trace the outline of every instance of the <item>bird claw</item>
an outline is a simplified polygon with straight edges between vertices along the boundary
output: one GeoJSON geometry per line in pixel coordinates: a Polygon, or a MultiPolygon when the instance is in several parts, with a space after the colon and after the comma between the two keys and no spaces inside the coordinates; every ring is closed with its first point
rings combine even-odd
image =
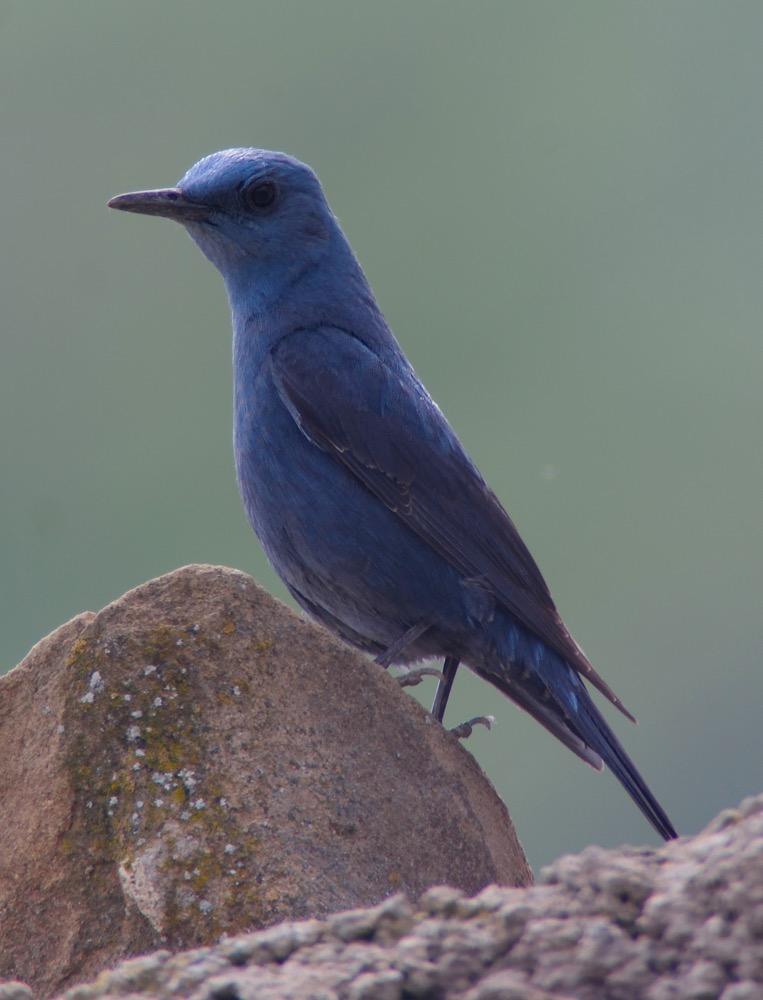
{"type": "Polygon", "coordinates": [[[481,716],[470,719],[451,729],[450,732],[459,739],[464,739],[469,738],[472,734],[474,727],[478,725],[484,725],[489,731],[496,720],[494,716],[481,716]]]}
{"type": "Polygon", "coordinates": [[[408,687],[417,686],[425,677],[430,676],[437,677],[440,681],[444,678],[442,672],[429,666],[410,670],[396,677],[398,684],[402,687],[408,687]]]}

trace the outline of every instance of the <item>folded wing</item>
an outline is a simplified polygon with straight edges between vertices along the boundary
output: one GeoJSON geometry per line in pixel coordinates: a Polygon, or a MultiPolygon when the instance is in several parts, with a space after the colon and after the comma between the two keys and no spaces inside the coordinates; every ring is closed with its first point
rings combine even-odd
{"type": "Polygon", "coordinates": [[[382,502],[466,578],[477,578],[522,625],[553,649],[632,720],[633,716],[595,671],[562,622],[541,574],[510,518],[463,449],[443,415],[415,377],[402,379],[352,333],[330,327],[293,333],[280,341],[269,356],[273,377],[282,400],[308,440],[340,461],[382,502]]]}

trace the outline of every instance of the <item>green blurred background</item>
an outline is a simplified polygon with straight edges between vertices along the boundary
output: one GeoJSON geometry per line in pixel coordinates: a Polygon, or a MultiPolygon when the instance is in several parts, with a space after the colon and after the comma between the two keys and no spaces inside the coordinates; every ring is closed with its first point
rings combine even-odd
{"type": "MultiPolygon", "coordinates": [[[[245,521],[237,496],[231,454],[229,319],[222,281],[177,225],[108,213],[104,201],[122,190],[173,184],[196,159],[220,147],[255,145],[286,150],[313,164],[408,355],[524,533],[575,636],[642,724],[613,721],[681,831],[695,831],[719,810],[762,788],[763,396],[762,168],[763,4],[751,2],[432,2],[96,2],[0,3],[0,266],[2,359],[0,367],[1,665],[10,669],[37,639],[82,609],[95,609],[152,576],[195,561],[235,565],[285,597],[245,521]]],[[[589,843],[653,842],[651,832],[610,776],[596,776],[486,684],[464,674],[457,682],[447,721],[492,711],[499,724],[468,744],[506,800],[534,865],[589,843]]]]}

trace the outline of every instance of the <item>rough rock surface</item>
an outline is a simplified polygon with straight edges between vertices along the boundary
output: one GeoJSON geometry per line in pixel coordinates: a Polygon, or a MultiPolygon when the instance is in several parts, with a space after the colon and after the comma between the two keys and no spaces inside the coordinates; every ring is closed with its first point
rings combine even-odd
{"type": "Polygon", "coordinates": [[[262,932],[225,939],[218,946],[174,955],[164,951],[126,962],[91,985],[71,989],[64,1000],[128,997],[139,1000],[187,997],[196,1000],[535,1000],[566,997],[583,1000],[759,1000],[763,995],[763,794],[718,817],[701,835],[659,849],[589,850],[560,859],[542,873],[540,885],[523,889],[489,887],[471,899],[455,889],[437,888],[425,892],[413,907],[400,895],[373,908],[337,914],[327,919],[284,924],[262,932]]]}
{"type": "Polygon", "coordinates": [[[0,977],[26,980],[43,997],[96,974],[125,957],[166,946],[174,949],[212,943],[222,935],[377,902],[401,891],[414,898],[434,883],[449,883],[473,893],[489,883],[527,884],[532,878],[505,808],[469,753],[380,668],[280,605],[240,572],[198,565],[177,571],[132,591],[96,615],[82,614],[39,643],[19,667],[0,680],[0,802],[3,824],[0,858],[0,977]]]}

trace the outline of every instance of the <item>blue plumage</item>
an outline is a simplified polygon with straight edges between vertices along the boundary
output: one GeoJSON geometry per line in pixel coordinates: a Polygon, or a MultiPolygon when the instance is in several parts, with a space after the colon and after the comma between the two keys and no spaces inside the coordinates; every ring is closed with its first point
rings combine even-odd
{"type": "Polygon", "coordinates": [[[590,698],[583,677],[629,715],[571,637],[558,614],[542,576],[511,521],[417,377],[382,316],[363,273],[310,168],[283,154],[242,148],[216,153],[195,165],[175,188],[117,196],[111,206],[179,220],[224,278],[232,311],[234,332],[235,459],[239,485],[247,514],[268,556],[297,601],[312,615],[352,644],[388,662],[405,663],[432,656],[445,656],[448,682],[440,687],[436,715],[441,719],[456,666],[461,661],[501,690],[592,766],[608,765],[656,829],[666,838],[675,836],[674,828],[590,698]]]}

